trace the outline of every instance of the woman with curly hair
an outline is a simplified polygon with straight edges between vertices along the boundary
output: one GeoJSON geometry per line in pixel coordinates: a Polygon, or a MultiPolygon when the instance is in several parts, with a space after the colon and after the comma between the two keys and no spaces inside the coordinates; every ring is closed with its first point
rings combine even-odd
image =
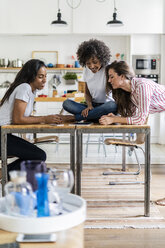
{"type": "Polygon", "coordinates": [[[118,106],[118,113],[121,116],[116,116],[112,113],[102,116],[99,121],[101,125],[106,125],[114,123],[133,124],[139,125],[145,123],[149,115],[158,112],[165,111],[165,87],[162,85],[160,85],[149,79],[143,78],[135,78],[132,70],[125,61],[115,61],[106,67],[107,77],[107,92],[112,91],[112,95],[116,102],[118,106]]]}
{"type": "Polygon", "coordinates": [[[77,53],[77,57],[80,64],[84,67],[83,76],[85,83],[85,98],[86,104],[77,103],[69,99],[65,100],[63,104],[63,108],[68,112],[73,114],[70,120],[74,120],[79,121],[83,120],[92,121],[98,121],[102,115],[105,115],[111,112],[115,114],[117,110],[117,106],[111,96],[106,96],[106,80],[105,67],[109,64],[111,55],[109,48],[105,44],[105,43],[99,40],[95,39],[89,39],[91,40],[82,42],[78,48],[77,53]]]}

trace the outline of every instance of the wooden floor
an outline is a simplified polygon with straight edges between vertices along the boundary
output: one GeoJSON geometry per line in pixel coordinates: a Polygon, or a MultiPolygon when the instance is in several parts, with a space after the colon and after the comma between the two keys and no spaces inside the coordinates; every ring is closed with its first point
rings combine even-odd
{"type": "MultiPolygon", "coordinates": [[[[128,248],[165,248],[165,229],[133,229],[129,228],[127,229],[85,229],[85,248],[121,248],[119,247],[128,248]]],[[[160,168],[154,169],[153,172],[151,184],[152,199],[150,200],[155,200],[160,198],[165,197],[165,166],[160,168]]],[[[165,217],[165,207],[159,206],[160,214],[165,217]]]]}
{"type": "MultiPolygon", "coordinates": [[[[85,229],[85,248],[137,248],[165,248],[165,229],[85,229]]],[[[164,145],[161,150],[162,145],[156,148],[158,150],[152,150],[152,161],[160,164],[153,165],[151,187],[152,197],[152,201],[160,198],[165,197],[165,166],[164,145]]],[[[103,153],[98,154],[96,148],[95,151],[90,145],[89,150],[88,157],[84,158],[84,162],[89,163],[92,161],[103,164],[109,164],[109,160],[113,161],[110,156],[114,153],[107,151],[108,156],[106,159],[103,153]],[[91,153],[91,148],[95,152],[91,153]]],[[[49,156],[51,162],[57,162],[68,163],[69,151],[67,152],[66,148],[61,151],[61,146],[59,152],[55,153],[50,150],[48,154],[53,155],[53,157],[49,156]],[[64,154],[66,157],[66,162],[64,159],[64,154]],[[65,153],[61,152],[65,149],[65,153]]],[[[165,217],[165,207],[160,207],[159,205],[159,209],[162,215],[165,217]]],[[[113,162],[117,158],[114,154],[113,162]]],[[[51,149],[55,149],[52,146],[51,149]]],[[[119,161],[117,159],[116,163],[119,161]]]]}

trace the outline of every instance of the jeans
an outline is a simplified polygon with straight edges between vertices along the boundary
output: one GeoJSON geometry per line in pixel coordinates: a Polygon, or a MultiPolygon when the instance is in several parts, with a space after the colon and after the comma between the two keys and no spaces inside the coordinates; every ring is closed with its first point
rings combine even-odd
{"type": "Polygon", "coordinates": [[[63,106],[64,110],[65,110],[70,113],[75,115],[76,122],[77,121],[85,120],[90,121],[98,121],[101,117],[102,115],[106,115],[109,113],[117,114],[117,105],[114,101],[110,101],[105,103],[92,103],[92,104],[94,108],[88,112],[88,116],[87,117],[83,117],[81,114],[84,109],[87,108],[87,105],[85,104],[78,103],[72,100],[68,99],[63,102],[63,106]]]}
{"type": "MultiPolygon", "coordinates": [[[[11,156],[19,158],[17,159],[13,162],[9,164],[8,164],[7,168],[8,172],[14,170],[20,170],[20,165],[22,161],[27,160],[40,160],[45,161],[46,159],[46,154],[43,150],[39,148],[35,145],[21,138],[11,134],[7,134],[7,156],[11,156]]],[[[1,151],[1,142],[0,144],[0,153],[1,151]]],[[[1,135],[1,131],[0,129],[0,133],[1,135]]]]}

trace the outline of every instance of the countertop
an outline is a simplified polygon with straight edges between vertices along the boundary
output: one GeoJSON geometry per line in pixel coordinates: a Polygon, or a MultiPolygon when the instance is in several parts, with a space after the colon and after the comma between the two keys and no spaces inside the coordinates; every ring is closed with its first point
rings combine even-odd
{"type": "MultiPolygon", "coordinates": [[[[37,102],[62,102],[66,100],[67,99],[69,98],[67,97],[36,97],[35,100],[37,102]]],[[[73,97],[72,99],[77,102],[80,102],[84,100],[84,97],[73,97]]]]}

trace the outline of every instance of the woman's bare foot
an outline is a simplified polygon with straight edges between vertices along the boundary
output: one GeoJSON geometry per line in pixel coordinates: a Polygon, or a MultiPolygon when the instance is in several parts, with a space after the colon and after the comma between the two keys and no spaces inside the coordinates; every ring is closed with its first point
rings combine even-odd
{"type": "Polygon", "coordinates": [[[161,206],[165,206],[165,198],[161,198],[163,199],[160,199],[155,202],[156,204],[161,206]]]}
{"type": "Polygon", "coordinates": [[[59,114],[58,116],[61,118],[62,122],[74,122],[75,120],[75,116],[73,115],[63,115],[59,114]]]}

